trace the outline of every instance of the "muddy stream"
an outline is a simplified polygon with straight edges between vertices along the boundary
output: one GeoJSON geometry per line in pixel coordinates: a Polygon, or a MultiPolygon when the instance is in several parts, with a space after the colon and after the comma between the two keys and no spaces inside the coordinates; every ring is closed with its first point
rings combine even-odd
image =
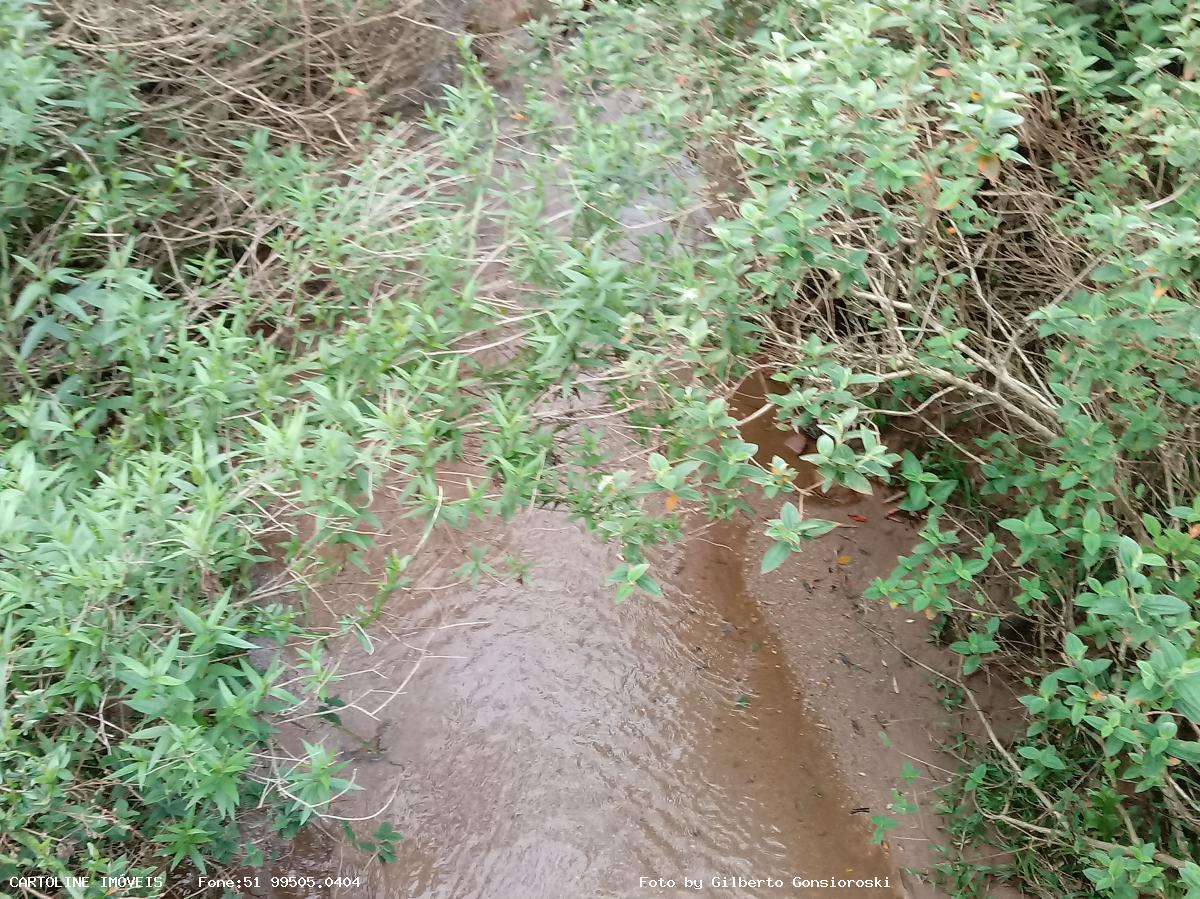
{"type": "MultiPolygon", "coordinates": [[[[870,842],[870,825],[854,806],[820,721],[814,720],[759,595],[746,584],[760,557],[743,546],[752,521],[726,522],[693,535],[660,561],[667,585],[661,600],[642,595],[616,605],[605,577],[616,561],[611,551],[555,512],[525,513],[507,527],[454,532],[424,550],[432,562],[417,581],[442,585],[397,596],[374,628],[370,654],[352,639],[340,646],[338,695],[372,715],[345,709],[343,731],[319,727],[292,735],[310,740],[320,735],[340,748],[361,791],[338,802],[336,813],[352,819],[378,814],[405,834],[392,864],[367,863],[359,853],[315,835],[301,838],[270,872],[361,878],[361,883],[337,890],[273,891],[278,896],[367,896],[394,899],[561,899],[567,897],[904,895],[888,857],[870,842]],[[453,572],[484,542],[522,562],[522,576],[488,577],[472,588],[453,572]],[[889,878],[887,888],[826,888],[801,881],[889,878]],[[775,878],[775,884],[745,885],[738,878],[775,878]]],[[[327,585],[313,604],[316,618],[330,620],[364,605],[372,578],[355,570],[327,585]]],[[[384,498],[375,505],[383,535],[367,560],[372,573],[381,571],[386,554],[411,547],[415,534],[384,498]]],[[[790,454],[782,445],[763,448],[763,455],[790,454]]],[[[803,604],[803,594],[781,598],[803,604]]]]}

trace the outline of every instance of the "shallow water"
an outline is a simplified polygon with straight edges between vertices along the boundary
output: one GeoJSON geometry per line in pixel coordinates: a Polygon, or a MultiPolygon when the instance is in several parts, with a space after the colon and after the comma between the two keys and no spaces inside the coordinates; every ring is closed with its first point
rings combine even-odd
{"type": "MultiPolygon", "coordinates": [[[[368,864],[344,847],[333,861],[320,837],[307,837],[272,873],[308,867],[364,880],[358,887],[298,894],[437,899],[540,899],[692,895],[737,896],[899,895],[891,890],[825,890],[791,886],[793,879],[890,877],[888,861],[869,842],[869,825],[851,809],[819,727],[809,718],[773,635],[743,581],[739,526],[726,523],[690,538],[666,564],[674,571],[662,600],[641,596],[616,605],[604,580],[614,561],[609,551],[555,512],[528,513],[502,532],[461,534],[427,550],[436,561],[420,581],[447,586],[398,597],[376,629],[370,655],[352,641],[342,646],[340,696],[375,716],[348,711],[341,717],[358,738],[327,732],[353,760],[353,777],[366,790],[339,803],[337,813],[356,818],[378,812],[406,835],[392,865],[368,864]],[[453,585],[469,546],[488,541],[530,565],[528,576],[453,585]],[[780,887],[711,887],[712,877],[779,878],[780,887]],[[675,879],[676,888],[650,886],[641,879],[675,879]],[[703,890],[684,889],[684,877],[703,882],[703,890]]],[[[349,612],[363,601],[358,585],[371,580],[359,571],[321,591],[328,615],[349,612]]],[[[370,556],[374,562],[411,541],[411,524],[390,519],[386,507],[378,509],[386,536],[370,556]]]]}

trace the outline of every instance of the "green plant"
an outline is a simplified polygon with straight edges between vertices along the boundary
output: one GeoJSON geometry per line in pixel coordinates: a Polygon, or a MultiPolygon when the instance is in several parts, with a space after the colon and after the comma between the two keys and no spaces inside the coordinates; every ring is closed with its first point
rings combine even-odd
{"type": "MultiPolygon", "coordinates": [[[[648,183],[682,199],[688,187],[666,157],[646,152],[646,127],[658,129],[657,150],[683,154],[682,105],[666,95],[637,117],[606,121],[587,105],[588,81],[576,83],[578,116],[565,131],[554,118],[567,100],[531,88],[520,116],[531,125],[520,190],[500,165],[516,110],[498,96],[464,43],[460,81],[422,123],[419,147],[408,125],[354,128],[346,154],[332,156],[327,136],[253,127],[230,96],[271,96],[290,125],[303,120],[286,73],[304,58],[305,43],[287,40],[287,10],[254,9],[282,27],[240,35],[235,51],[266,41],[250,67],[223,59],[179,82],[180,96],[159,96],[162,55],[131,60],[94,21],[48,24],[32,6],[0,2],[0,91],[3,101],[0,381],[1,711],[0,873],[93,874],[89,895],[98,895],[100,875],[154,875],[183,864],[203,870],[263,855],[239,834],[247,812],[264,807],[276,832],[290,836],[354,785],[316,733],[301,757],[281,764],[272,734],[279,720],[341,722],[325,643],[353,634],[370,646],[367,629],[390,594],[411,584],[410,563],[432,529],[511,513],[532,504],[564,505],[626,548],[625,586],[653,591],[641,547],[679,532],[678,518],[648,509],[644,479],[577,419],[573,396],[658,421],[660,392],[689,398],[653,428],[694,449],[733,423],[719,400],[679,384],[661,352],[686,333],[711,368],[730,367],[729,350],[706,336],[696,291],[704,278],[665,231],[642,242],[632,272],[619,215],[648,183]],[[376,522],[369,504],[384,479],[425,536],[389,562],[367,608],[319,634],[302,626],[306,591],[343,564],[361,565],[376,522]],[[551,146],[577,162],[569,218],[547,211],[561,177],[551,146]],[[448,498],[438,475],[455,462],[475,472],[462,495],[448,498]],[[211,71],[247,75],[229,94],[188,86],[211,71]],[[289,642],[296,663],[282,687],[283,664],[256,653],[289,642]],[[494,282],[498,263],[529,301],[518,308],[494,282]],[[231,111],[212,122],[213,104],[231,111]]],[[[610,48],[612,69],[656,62],[649,36],[610,48]]],[[[346,142],[359,112],[308,101],[346,142]]],[[[387,826],[357,839],[384,860],[393,857],[397,833],[387,826]]],[[[568,34],[564,25],[536,27],[529,65],[568,34]]],[[[716,464],[731,484],[749,452],[730,440],[716,464]]],[[[604,61],[583,44],[561,60],[579,73],[604,61]]],[[[665,487],[689,498],[687,463],[663,474],[665,487]]],[[[464,576],[497,575],[482,549],[472,555],[464,576]]],[[[120,39],[140,53],[156,42],[120,39]]]]}
{"type": "MultiPolygon", "coordinates": [[[[1054,894],[1068,882],[1109,895],[1186,894],[1195,875],[1200,711],[1193,695],[1196,557],[1194,515],[1179,502],[1198,493],[1192,452],[1197,374],[1194,218],[1200,192],[1191,170],[1200,103],[1188,70],[1174,63],[1194,53],[1200,22],[1189,8],[1141,5],[1119,53],[1068,7],[1019,1],[960,15],[937,3],[850,6],[795,1],[774,5],[739,51],[757,63],[759,76],[744,92],[745,197],[737,213],[713,229],[771,314],[764,322],[763,349],[790,372],[777,408],[795,425],[845,428],[852,422],[902,417],[927,425],[940,459],[957,458],[971,466],[965,504],[966,468],[947,479],[906,452],[899,474],[909,493],[903,507],[928,514],[921,544],[869,594],[917,610],[939,612],[959,635],[949,647],[964,657],[963,677],[999,655],[1033,677],[1028,735],[1014,750],[1024,767],[998,766],[976,827],[1002,832],[1018,859],[1009,869],[1035,885],[1044,878],[1021,857],[1051,843],[1072,851],[1045,889],[1054,894]],[[1137,791],[1099,817],[1086,797],[1123,786],[1137,791]],[[1035,649],[1065,643],[1065,665],[1035,649]]],[[[857,468],[864,478],[840,481],[859,488],[891,471],[895,456],[867,466],[874,443],[846,444],[830,432],[810,456],[829,485],[857,468]]],[[[956,807],[966,817],[983,791],[977,785],[956,807]]]]}
{"type": "MultiPolygon", "coordinates": [[[[869,595],[935,618],[963,667],[949,688],[969,701],[972,672],[999,664],[1028,683],[1026,735],[980,747],[946,800],[953,836],[1002,844],[1011,862],[946,861],[941,871],[960,894],[979,894],[984,877],[1013,877],[1041,895],[1198,895],[1200,671],[1195,644],[1200,507],[1196,453],[1200,103],[1191,62],[1200,56],[1200,18],[1176,2],[1081,10],[1040,0],[949,5],[936,0],[561,4],[558,17],[529,25],[519,99],[498,94],[464,41],[459,78],[418,131],[350,107],[370,74],[347,69],[342,46],[303,61],[290,6],[257,5],[245,34],[178,79],[178,59],[122,53],[98,27],[52,29],[32,6],[0,0],[0,216],[0,435],[0,585],[2,592],[0,871],[109,874],[232,861],[241,810],[263,803],[289,834],[350,786],[318,742],[282,771],[262,751],[280,714],[338,717],[324,641],[367,631],[432,531],[541,504],[565,509],[622,550],[616,596],[659,592],[646,547],[681,534],[684,513],[737,515],[751,489],[780,499],[767,570],[834,525],[801,514],[806,498],[835,487],[903,486],[903,509],[926,516],[919,543],[869,595]],[[325,635],[305,632],[296,598],[342,564],[362,564],[375,522],[369,502],[385,481],[424,536],[389,562],[369,607],[325,635]],[[763,466],[738,429],[762,417],[782,430],[812,433],[819,484],[804,488],[783,459],[763,466]],[[279,664],[251,664],[249,650],[291,640],[303,677],[285,691],[279,664]],[[927,447],[891,453],[883,433],[893,421],[924,433],[927,447]],[[272,537],[286,574],[265,587],[254,579],[272,537]],[[763,382],[757,412],[731,402],[735,385],[763,382]],[[211,92],[210,72],[245,75],[245,90],[211,92]],[[438,479],[449,465],[473,472],[451,498],[438,479]],[[241,102],[272,110],[268,129],[254,129],[241,102]],[[705,176],[734,184],[725,197],[702,197],[705,176]],[[710,226],[694,210],[703,198],[724,211],[710,226]]],[[[390,827],[360,840],[388,858],[397,837],[390,827]]],[[[460,574],[500,576],[481,547],[460,574]]]]}
{"type": "MultiPolygon", "coordinates": [[[[1008,865],[950,861],[942,869],[961,892],[978,892],[981,877],[1012,876],[1042,894],[1195,895],[1200,789],[1196,655],[1196,408],[1200,409],[1196,226],[1200,187],[1194,175],[1200,108],[1192,66],[1200,44],[1200,18],[1181,3],[1078,7],[1032,0],[952,7],[938,2],[852,3],[790,0],[757,6],[747,18],[720,3],[644,5],[637,37],[625,37],[629,12],[605,3],[583,18],[576,42],[611,67],[614,51],[653,42],[689,92],[684,113],[696,152],[733,160],[740,194],[712,230],[717,242],[691,251],[709,279],[689,289],[705,323],[679,325],[681,378],[658,387],[653,413],[637,413],[662,454],[651,474],[671,510],[683,495],[715,517],[736,512],[739,493],[754,484],[777,494],[798,492],[781,461],[760,469],[712,398],[722,383],[765,371],[780,388],[763,403],[779,427],[820,434],[807,460],[817,466],[824,488],[900,480],[907,493],[901,507],[927,516],[919,544],[869,595],[931,615],[962,662],[961,678],[994,663],[1021,674],[1030,685],[1028,732],[1012,746],[988,744],[949,800],[954,833],[1001,842],[1013,857],[1008,865]],[[889,454],[877,430],[895,420],[926,434],[926,450],[889,454]],[[682,418],[709,421],[711,445],[700,449],[670,438],[682,418]],[[668,474],[695,460],[683,480],[668,474]]],[[[775,539],[763,567],[782,565],[812,523],[790,501],[768,526],[775,539]]],[[[651,105],[672,89],[642,57],[627,54],[651,105]]]]}

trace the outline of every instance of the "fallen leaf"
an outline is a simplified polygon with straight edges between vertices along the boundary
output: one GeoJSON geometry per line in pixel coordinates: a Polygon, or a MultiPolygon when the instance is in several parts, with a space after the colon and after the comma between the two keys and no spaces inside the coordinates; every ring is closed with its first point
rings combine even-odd
{"type": "Polygon", "coordinates": [[[861,523],[865,523],[869,520],[866,516],[859,514],[851,513],[847,516],[852,520],[861,523]]]}
{"type": "Polygon", "coordinates": [[[924,611],[924,615],[928,620],[932,620],[936,618],[937,614],[936,610],[931,607],[927,607],[924,611]]]}
{"type": "Polygon", "coordinates": [[[345,87],[345,93],[346,93],[352,96],[359,97],[365,96],[364,92],[360,89],[352,86],[345,87]]]}
{"type": "Polygon", "coordinates": [[[1189,537],[1194,539],[1200,536],[1200,523],[1197,523],[1190,526],[1187,533],[1189,537]]]}
{"type": "Polygon", "coordinates": [[[930,70],[930,74],[940,77],[952,77],[953,74],[952,70],[946,67],[938,67],[930,70]]]}
{"type": "Polygon", "coordinates": [[[979,172],[987,179],[994,182],[998,180],[1000,172],[1000,162],[999,158],[991,154],[983,154],[977,158],[976,162],[979,172]]]}
{"type": "Polygon", "coordinates": [[[843,554],[836,557],[836,561],[838,565],[848,565],[851,561],[851,556],[843,554]]]}

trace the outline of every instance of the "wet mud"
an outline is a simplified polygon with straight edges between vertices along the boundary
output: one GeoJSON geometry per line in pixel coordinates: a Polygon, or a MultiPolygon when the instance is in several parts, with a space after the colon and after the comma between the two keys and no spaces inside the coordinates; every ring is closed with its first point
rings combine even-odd
{"type": "MultiPolygon", "coordinates": [[[[370,631],[370,652],[350,638],[338,646],[336,693],[348,703],[337,730],[310,720],[289,729],[290,741],[322,739],[339,749],[361,791],[339,800],[334,811],[364,834],[385,818],[406,835],[390,865],[367,859],[328,827],[303,835],[264,875],[299,872],[349,878],[352,885],[332,889],[262,891],[275,896],[367,896],[394,899],[556,899],[560,897],[934,895],[900,868],[928,865],[937,823],[932,796],[949,764],[934,748],[952,725],[925,673],[909,659],[938,652],[924,643],[927,622],[865,605],[860,590],[911,545],[917,527],[874,498],[837,494],[808,502],[809,512],[845,524],[768,576],[758,574],[764,520],[776,514],[778,502],[757,502],[756,517],[696,526],[685,540],[658,559],[665,595],[614,603],[606,577],[616,560],[611,551],[557,512],[530,512],[504,525],[443,533],[426,544],[419,589],[395,596],[370,631]],[[905,759],[916,761],[927,803],[881,846],[872,844],[871,814],[884,814],[905,759]],[[497,570],[472,586],[457,569],[483,544],[497,570]],[[830,890],[803,881],[876,878],[888,887],[830,890]],[[775,879],[774,885],[743,886],[736,878],[775,879]]],[[[420,535],[384,496],[374,507],[381,535],[366,557],[367,572],[350,568],[320,589],[311,602],[314,625],[327,624],[366,605],[388,554],[408,551],[420,535]]],[[[764,462],[779,454],[814,477],[796,457],[795,443],[763,418],[746,428],[764,462]]],[[[470,473],[448,476],[448,489],[465,489],[470,473]]]]}

